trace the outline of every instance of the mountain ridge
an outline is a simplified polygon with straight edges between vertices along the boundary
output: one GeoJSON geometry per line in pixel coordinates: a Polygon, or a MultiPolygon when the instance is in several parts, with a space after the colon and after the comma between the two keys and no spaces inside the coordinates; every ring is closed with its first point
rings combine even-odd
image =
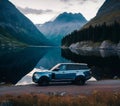
{"type": "Polygon", "coordinates": [[[5,36],[11,39],[11,37],[12,36],[17,41],[30,45],[45,45],[50,44],[49,42],[42,33],[39,31],[38,30],[33,23],[18,10],[12,3],[7,0],[0,0],[0,24],[1,30],[0,34],[5,36]],[[10,36],[8,35],[12,35],[10,36]],[[48,43],[46,42],[48,41],[48,43]]]}
{"type": "Polygon", "coordinates": [[[86,24],[84,26],[82,29],[87,28],[91,25],[91,26],[102,25],[104,22],[108,25],[113,24],[115,20],[116,21],[119,23],[120,23],[120,0],[106,0],[100,8],[97,13],[95,17],[92,19],[86,24]]]}
{"type": "Polygon", "coordinates": [[[85,21],[86,23],[86,20],[84,16],[80,13],[73,13],[69,12],[71,13],[63,12],[65,13],[60,13],[62,14],[58,15],[54,21],[57,22],[58,21],[59,22],[63,21],[61,22],[70,22],[73,21],[71,22],[78,21],[85,21]]]}
{"type": "Polygon", "coordinates": [[[108,13],[108,12],[112,12],[113,11],[114,12],[116,10],[120,10],[120,5],[119,7],[120,4],[116,2],[120,1],[120,0],[106,0],[103,5],[102,5],[98,11],[97,16],[101,15],[102,13],[102,15],[108,13]],[[113,6],[111,6],[112,4],[113,6]],[[114,4],[115,5],[113,5],[113,4],[114,4]],[[108,10],[108,8],[109,8],[109,9],[108,10]]]}
{"type": "Polygon", "coordinates": [[[72,46],[74,48],[75,46],[79,48],[84,48],[86,45],[86,43],[89,49],[92,48],[96,49],[94,48],[96,47],[101,48],[101,47],[106,49],[116,49],[120,48],[119,46],[120,38],[120,0],[106,0],[103,5],[102,5],[98,11],[97,15],[90,21],[86,24],[80,29],[77,31],[75,31],[68,35],[62,39],[62,46],[66,46],[70,47],[72,44],[71,48],[72,46]],[[112,44],[117,46],[110,46],[108,45],[113,45],[112,44]],[[92,46],[90,43],[88,42],[92,42],[92,46]],[[90,45],[91,47],[89,48],[90,45]],[[104,47],[103,46],[104,44],[104,47]]]}
{"type": "Polygon", "coordinates": [[[84,16],[81,15],[83,14],[78,13],[72,14],[74,13],[69,13],[66,12],[62,13],[56,17],[57,18],[53,21],[49,21],[43,24],[44,25],[37,24],[39,25],[36,25],[39,30],[50,40],[53,42],[54,42],[55,45],[59,45],[61,44],[61,40],[65,35],[70,33],[75,30],[77,30],[83,26],[87,21],[84,16]]]}

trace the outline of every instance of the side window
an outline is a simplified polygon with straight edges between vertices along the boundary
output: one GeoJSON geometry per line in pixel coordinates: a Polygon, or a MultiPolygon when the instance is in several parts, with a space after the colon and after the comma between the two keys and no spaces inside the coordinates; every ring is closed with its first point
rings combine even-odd
{"type": "Polygon", "coordinates": [[[77,70],[79,68],[78,65],[74,65],[70,64],[72,65],[67,65],[66,71],[67,70],[77,70]]]}
{"type": "Polygon", "coordinates": [[[88,69],[88,66],[86,65],[80,65],[80,69],[88,69]]]}
{"type": "Polygon", "coordinates": [[[72,69],[72,65],[67,65],[66,68],[66,70],[71,70],[72,69]]]}
{"type": "Polygon", "coordinates": [[[87,69],[87,66],[83,65],[67,65],[66,70],[78,70],[83,69],[87,69]]]}
{"type": "Polygon", "coordinates": [[[62,71],[63,70],[66,70],[66,66],[65,65],[62,65],[58,68],[62,71]]]}

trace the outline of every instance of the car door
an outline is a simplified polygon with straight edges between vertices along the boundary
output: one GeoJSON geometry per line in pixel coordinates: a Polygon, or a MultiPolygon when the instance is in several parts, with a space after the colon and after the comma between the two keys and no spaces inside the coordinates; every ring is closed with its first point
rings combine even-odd
{"type": "Polygon", "coordinates": [[[58,71],[54,71],[55,77],[55,79],[66,79],[66,75],[65,71],[66,69],[66,65],[63,65],[63,64],[59,66],[57,70],[58,71]]]}
{"type": "Polygon", "coordinates": [[[67,64],[63,64],[59,66],[57,71],[54,72],[55,79],[73,79],[76,73],[75,72],[75,71],[69,69],[69,65],[67,64]]]}
{"type": "Polygon", "coordinates": [[[76,75],[76,70],[74,69],[74,65],[70,64],[67,64],[66,67],[66,72],[65,70],[66,78],[70,79],[74,79],[76,75]]]}

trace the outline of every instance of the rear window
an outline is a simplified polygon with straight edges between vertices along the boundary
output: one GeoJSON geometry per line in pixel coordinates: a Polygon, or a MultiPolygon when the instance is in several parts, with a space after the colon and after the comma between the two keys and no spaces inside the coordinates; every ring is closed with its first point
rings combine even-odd
{"type": "Polygon", "coordinates": [[[69,64],[71,65],[67,65],[66,70],[77,70],[84,69],[88,69],[88,66],[86,65],[75,65],[69,64]]]}

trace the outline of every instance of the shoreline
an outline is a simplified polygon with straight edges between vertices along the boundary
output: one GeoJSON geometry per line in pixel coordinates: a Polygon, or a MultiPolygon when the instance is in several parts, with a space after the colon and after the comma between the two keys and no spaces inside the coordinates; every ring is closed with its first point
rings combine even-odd
{"type": "Polygon", "coordinates": [[[112,43],[114,42],[107,40],[105,40],[101,42],[86,41],[84,41],[73,43],[68,46],[62,45],[62,48],[65,49],[67,48],[72,49],[89,50],[87,51],[101,50],[116,50],[117,51],[118,50],[119,52],[120,48],[120,42],[115,44],[116,43],[112,43]]]}

